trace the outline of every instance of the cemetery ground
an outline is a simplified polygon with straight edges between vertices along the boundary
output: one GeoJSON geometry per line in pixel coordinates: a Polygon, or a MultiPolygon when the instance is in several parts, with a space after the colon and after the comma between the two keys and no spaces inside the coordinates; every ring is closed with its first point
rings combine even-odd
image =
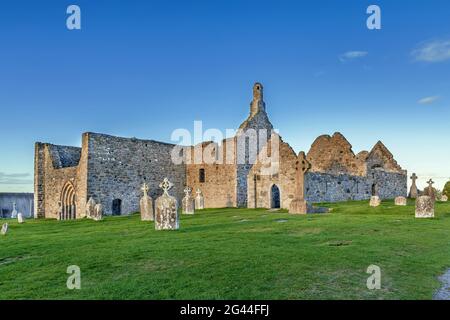
{"type": "Polygon", "coordinates": [[[155,231],[153,222],[141,222],[139,214],[119,217],[108,217],[98,222],[84,219],[75,221],[28,220],[22,225],[9,219],[10,229],[6,236],[0,236],[0,299],[431,299],[441,285],[438,279],[450,266],[450,203],[437,203],[435,219],[414,219],[414,202],[409,200],[407,207],[394,206],[393,201],[384,201],[380,207],[370,208],[367,201],[360,201],[323,205],[334,209],[329,214],[291,215],[283,211],[273,212],[263,209],[210,209],[198,211],[194,216],[181,215],[180,231],[155,231]],[[66,288],[67,268],[72,264],[81,268],[81,290],[70,290],[66,288]],[[367,290],[366,282],[370,275],[365,272],[370,264],[381,267],[381,290],[367,290]]]}

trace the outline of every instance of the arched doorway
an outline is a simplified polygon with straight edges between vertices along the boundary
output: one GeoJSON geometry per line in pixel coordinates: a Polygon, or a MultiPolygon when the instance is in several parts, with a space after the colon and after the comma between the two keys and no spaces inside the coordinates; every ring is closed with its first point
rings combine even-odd
{"type": "Polygon", "coordinates": [[[271,198],[270,205],[272,209],[280,208],[280,191],[277,185],[273,185],[270,192],[271,198]]]}
{"type": "Polygon", "coordinates": [[[75,190],[73,185],[71,182],[67,182],[64,186],[61,193],[60,204],[60,208],[58,213],[59,217],[57,217],[61,220],[65,220],[76,219],[76,199],[75,190]]]}
{"type": "Polygon", "coordinates": [[[121,215],[121,199],[114,199],[112,203],[112,215],[121,215]]]}

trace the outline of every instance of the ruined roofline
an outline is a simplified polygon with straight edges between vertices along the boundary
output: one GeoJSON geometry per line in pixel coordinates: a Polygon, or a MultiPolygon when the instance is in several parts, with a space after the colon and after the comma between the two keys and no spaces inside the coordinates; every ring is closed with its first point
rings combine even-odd
{"type": "Polygon", "coordinates": [[[84,132],[83,135],[102,137],[120,140],[133,141],[152,143],[171,146],[177,146],[175,145],[177,144],[160,141],[149,139],[142,139],[134,137],[124,137],[101,133],[93,132],[84,132]]]}

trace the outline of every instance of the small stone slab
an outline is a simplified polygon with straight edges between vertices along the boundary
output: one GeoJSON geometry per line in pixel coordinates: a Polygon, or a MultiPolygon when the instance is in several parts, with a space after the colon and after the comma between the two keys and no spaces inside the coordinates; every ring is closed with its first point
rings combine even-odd
{"type": "Polygon", "coordinates": [[[18,213],[17,218],[19,224],[25,223],[24,222],[24,218],[22,213],[18,213]]]}
{"type": "Polygon", "coordinates": [[[380,200],[379,196],[373,196],[370,199],[370,203],[368,204],[372,207],[377,207],[381,204],[381,200],[380,200]]]}
{"type": "Polygon", "coordinates": [[[6,235],[8,231],[8,223],[4,223],[2,226],[1,231],[0,231],[2,235],[6,235]]]}
{"type": "Polygon", "coordinates": [[[402,196],[399,196],[395,198],[395,205],[398,206],[406,206],[407,204],[407,200],[406,198],[402,196]]]}
{"type": "Polygon", "coordinates": [[[103,216],[103,208],[101,204],[99,203],[95,205],[94,212],[94,216],[91,218],[95,221],[99,221],[102,220],[103,216]]]}
{"type": "Polygon", "coordinates": [[[447,202],[448,201],[448,197],[446,195],[442,195],[440,201],[443,202],[447,202]]]}
{"type": "Polygon", "coordinates": [[[416,200],[416,204],[415,217],[418,218],[434,218],[434,200],[429,196],[419,196],[416,200]]]}

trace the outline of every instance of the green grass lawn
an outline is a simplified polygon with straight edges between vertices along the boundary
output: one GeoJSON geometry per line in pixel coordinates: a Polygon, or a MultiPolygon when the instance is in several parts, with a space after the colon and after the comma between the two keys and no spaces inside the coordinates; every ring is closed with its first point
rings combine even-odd
{"type": "Polygon", "coordinates": [[[193,216],[182,216],[180,231],[155,231],[153,223],[141,222],[139,216],[109,217],[100,222],[85,220],[74,221],[28,220],[21,226],[11,219],[9,234],[0,237],[0,299],[430,299],[440,284],[437,278],[450,267],[450,203],[436,203],[436,219],[414,219],[414,202],[405,207],[395,207],[391,201],[383,202],[379,208],[370,208],[365,201],[324,205],[334,209],[331,213],[302,216],[290,215],[285,212],[270,212],[266,210],[234,209],[211,209],[199,211],[193,216]],[[366,268],[374,263],[382,269],[382,290],[369,291],[366,286],[366,268]],[[66,270],[69,265],[78,265],[81,269],[81,290],[68,290],[66,286],[67,275],[66,270]]]}

